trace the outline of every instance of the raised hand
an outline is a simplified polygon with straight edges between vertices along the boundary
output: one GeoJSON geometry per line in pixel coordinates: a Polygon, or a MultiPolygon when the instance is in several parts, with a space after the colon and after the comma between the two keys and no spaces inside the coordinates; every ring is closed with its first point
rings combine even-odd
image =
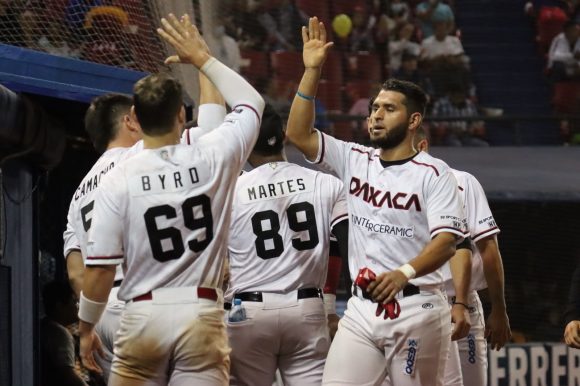
{"type": "Polygon", "coordinates": [[[333,44],[333,42],[326,42],[327,36],[325,27],[323,23],[318,21],[318,17],[311,17],[309,20],[309,27],[302,26],[302,36],[304,45],[303,48],[303,60],[305,68],[320,68],[324,64],[330,48],[333,44]]]}
{"type": "Polygon", "coordinates": [[[192,24],[188,15],[183,15],[180,22],[173,14],[169,14],[168,19],[161,18],[162,28],[157,29],[158,34],[176,49],[177,55],[169,56],[165,61],[166,64],[177,63],[189,63],[194,65],[200,69],[206,61],[210,58],[210,55],[208,47],[195,25],[192,24]]]}

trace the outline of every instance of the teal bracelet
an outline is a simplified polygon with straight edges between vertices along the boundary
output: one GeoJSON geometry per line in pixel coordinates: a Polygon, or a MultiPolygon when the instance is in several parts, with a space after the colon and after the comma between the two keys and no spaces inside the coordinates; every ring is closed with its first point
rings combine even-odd
{"type": "Polygon", "coordinates": [[[315,99],[315,97],[313,96],[308,96],[304,94],[297,90],[296,95],[306,100],[310,101],[314,101],[315,99]]]}

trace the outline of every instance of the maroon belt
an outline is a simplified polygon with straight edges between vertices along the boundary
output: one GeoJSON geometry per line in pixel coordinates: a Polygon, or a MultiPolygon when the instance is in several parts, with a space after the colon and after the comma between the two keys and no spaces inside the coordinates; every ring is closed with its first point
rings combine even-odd
{"type": "MultiPolygon", "coordinates": [[[[213,288],[197,287],[197,292],[198,298],[208,299],[210,300],[217,301],[218,297],[217,291],[213,288]]],[[[153,299],[152,293],[148,291],[148,293],[138,296],[132,299],[133,302],[146,301],[153,299]]]]}

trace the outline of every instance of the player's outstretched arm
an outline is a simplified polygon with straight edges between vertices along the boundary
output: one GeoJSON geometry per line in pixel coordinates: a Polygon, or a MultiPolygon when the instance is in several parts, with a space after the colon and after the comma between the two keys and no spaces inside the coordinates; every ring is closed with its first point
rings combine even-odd
{"type": "Polygon", "coordinates": [[[329,50],[333,43],[326,41],[327,37],[325,27],[323,23],[318,21],[317,17],[310,17],[308,27],[302,27],[303,49],[303,60],[305,68],[303,76],[292,104],[287,124],[286,136],[308,159],[314,160],[318,154],[319,144],[318,134],[313,129],[315,114],[315,98],[321,74],[322,67],[327,57],[329,50]]]}
{"type": "Polygon", "coordinates": [[[456,250],[456,235],[448,232],[441,232],[436,235],[424,248],[421,253],[407,264],[394,271],[383,273],[377,276],[376,280],[370,283],[367,290],[371,295],[374,301],[381,303],[387,303],[394,299],[396,294],[403,289],[410,279],[423,276],[432,272],[439,268],[455,254],[456,250]]]}
{"type": "Polygon", "coordinates": [[[496,236],[492,235],[477,241],[476,244],[481,255],[484,273],[488,287],[492,306],[490,314],[486,322],[485,331],[486,337],[490,337],[491,348],[497,350],[501,349],[511,338],[511,331],[505,303],[504,290],[504,274],[503,265],[496,236]]]}
{"type": "MultiPolygon", "coordinates": [[[[455,323],[453,331],[451,336],[452,340],[457,340],[467,336],[471,327],[469,320],[468,305],[468,296],[471,279],[471,260],[472,256],[471,249],[458,246],[455,255],[449,261],[455,293],[455,302],[452,307],[451,311],[452,321],[455,323]]],[[[470,244],[469,238],[465,243],[470,244]]]]}
{"type": "Polygon", "coordinates": [[[181,22],[171,13],[167,19],[162,19],[162,28],[158,28],[159,35],[175,48],[177,55],[171,56],[166,59],[166,64],[177,63],[189,63],[199,68],[215,86],[225,100],[227,104],[233,107],[244,103],[254,108],[260,118],[266,103],[258,92],[240,75],[212,57],[206,44],[196,27],[191,23],[188,15],[184,15],[181,22]]]}

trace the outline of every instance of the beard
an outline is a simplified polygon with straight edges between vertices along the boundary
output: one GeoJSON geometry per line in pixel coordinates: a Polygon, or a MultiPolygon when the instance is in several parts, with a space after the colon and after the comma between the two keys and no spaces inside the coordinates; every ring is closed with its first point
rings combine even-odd
{"type": "Polygon", "coordinates": [[[384,135],[379,137],[375,137],[373,138],[371,134],[370,142],[373,146],[385,150],[389,150],[394,148],[401,144],[406,137],[408,128],[408,123],[402,123],[395,126],[384,135]]]}

